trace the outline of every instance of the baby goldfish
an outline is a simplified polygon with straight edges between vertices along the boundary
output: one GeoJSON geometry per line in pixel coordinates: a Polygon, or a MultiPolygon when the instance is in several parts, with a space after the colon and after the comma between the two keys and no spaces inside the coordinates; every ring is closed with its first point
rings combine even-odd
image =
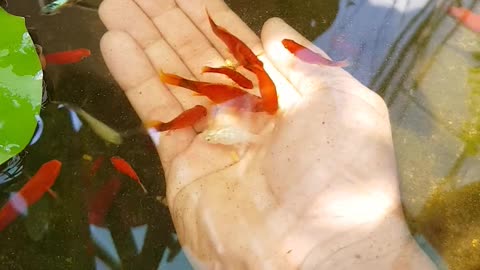
{"type": "Polygon", "coordinates": [[[274,83],[268,74],[264,69],[264,68],[259,66],[255,66],[251,71],[257,76],[259,84],[259,88],[262,99],[263,110],[270,114],[275,114],[277,111],[279,106],[278,103],[278,97],[275,84],[274,83]]]}
{"type": "Polygon", "coordinates": [[[348,61],[344,60],[335,62],[326,58],[321,55],[290,39],[283,39],[282,42],[283,46],[290,52],[296,56],[296,57],[305,62],[311,64],[324,65],[334,67],[344,67],[348,66],[348,61]]]}
{"type": "Polygon", "coordinates": [[[202,70],[202,73],[208,72],[212,73],[216,73],[223,74],[227,76],[241,87],[248,89],[252,89],[253,88],[253,84],[250,80],[240,73],[235,70],[231,68],[225,67],[219,67],[217,68],[205,66],[202,70]]]}
{"type": "Polygon", "coordinates": [[[207,109],[203,106],[197,105],[183,112],[171,121],[167,122],[152,121],[145,124],[146,128],[153,128],[160,132],[164,131],[168,131],[180,129],[192,126],[207,115],[207,109]]]}
{"type": "Polygon", "coordinates": [[[137,182],[144,192],[145,193],[147,193],[147,191],[143,184],[141,183],[140,179],[134,170],[129,163],[120,157],[116,156],[110,158],[110,161],[117,171],[129,177],[136,182],[137,182]]]}
{"type": "Polygon", "coordinates": [[[237,127],[231,126],[225,126],[212,129],[208,129],[202,132],[201,135],[207,142],[212,144],[233,145],[255,142],[258,140],[258,135],[249,132],[243,129],[237,127]]]}
{"type": "Polygon", "coordinates": [[[177,75],[160,72],[160,78],[162,82],[173,85],[178,86],[189,89],[201,95],[205,96],[209,99],[216,104],[224,103],[224,102],[246,95],[252,95],[240,88],[228,85],[221,84],[217,84],[206,82],[195,81],[186,79],[177,75]]]}
{"type": "Polygon", "coordinates": [[[82,48],[74,50],[61,52],[53,53],[45,55],[45,60],[47,64],[57,64],[55,65],[71,64],[79,62],[85,58],[89,57],[91,55],[91,51],[87,49],[82,48]]]}
{"type": "Polygon", "coordinates": [[[206,13],[211,27],[216,36],[222,40],[228,48],[230,52],[238,62],[242,66],[249,70],[254,66],[263,67],[263,64],[248,46],[238,38],[229,32],[224,28],[216,24],[210,16],[207,9],[206,13]]]}
{"type": "Polygon", "coordinates": [[[480,33],[480,15],[474,13],[467,9],[458,7],[450,7],[448,10],[448,14],[452,17],[456,19],[460,22],[466,27],[474,32],[479,33],[480,33]]]}

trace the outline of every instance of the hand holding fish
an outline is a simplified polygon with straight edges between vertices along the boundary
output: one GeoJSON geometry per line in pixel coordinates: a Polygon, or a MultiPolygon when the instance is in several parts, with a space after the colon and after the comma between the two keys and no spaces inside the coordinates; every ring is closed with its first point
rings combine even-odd
{"type": "MultiPolygon", "coordinates": [[[[388,111],[382,99],[337,66],[320,65],[326,61],[304,62],[296,56],[297,50],[288,51],[281,42],[285,39],[294,40],[316,53],[301,54],[310,60],[326,55],[280,19],[270,19],[264,25],[260,40],[222,0],[104,0],[100,8],[100,15],[108,30],[101,43],[104,59],[142,121],[146,123],[156,120],[178,127],[177,123],[168,122],[199,104],[209,109],[208,120],[227,119],[235,127],[199,135],[204,128],[201,123],[194,126],[171,130],[170,134],[160,133],[157,148],[166,175],[168,204],[182,246],[196,269],[352,269],[434,269],[434,265],[415,243],[408,230],[402,213],[388,111]],[[222,116],[223,107],[212,108],[216,103],[202,95],[192,94],[192,90],[161,82],[160,74],[174,74],[188,80],[218,82],[236,86],[223,74],[203,72],[204,66],[219,67],[234,57],[240,66],[236,69],[255,83],[251,93],[262,98],[264,111],[237,112],[239,117],[222,116]],[[218,25],[233,33],[253,51],[254,55],[225,45],[213,29],[204,9],[218,25]],[[207,140],[222,142],[219,133],[239,140],[238,134],[255,140],[237,160],[231,158],[232,146],[228,143],[211,143],[207,140]],[[265,100],[275,101],[278,93],[278,103],[265,104],[265,100]],[[279,93],[270,91],[273,83],[279,93]],[[236,133],[239,127],[246,132],[236,133]]],[[[209,90],[213,86],[205,84],[188,82],[189,88],[209,90]]]]}

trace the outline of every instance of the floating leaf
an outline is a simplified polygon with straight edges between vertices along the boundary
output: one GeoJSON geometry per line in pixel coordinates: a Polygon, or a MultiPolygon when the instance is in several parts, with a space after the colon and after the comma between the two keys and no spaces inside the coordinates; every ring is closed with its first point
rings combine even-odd
{"type": "Polygon", "coordinates": [[[34,132],[37,122],[35,115],[38,115],[41,107],[42,85],[43,75],[40,62],[33,42],[26,28],[24,18],[11,15],[0,7],[0,50],[0,164],[19,153],[27,146],[34,132]]]}

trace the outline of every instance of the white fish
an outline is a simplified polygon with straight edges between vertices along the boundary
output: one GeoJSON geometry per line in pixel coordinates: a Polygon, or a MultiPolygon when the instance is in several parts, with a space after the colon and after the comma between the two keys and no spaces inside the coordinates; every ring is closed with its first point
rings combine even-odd
{"type": "Polygon", "coordinates": [[[94,132],[105,141],[118,145],[122,143],[123,139],[121,134],[104,123],[92,116],[82,109],[76,106],[64,103],[60,103],[59,108],[63,107],[67,107],[67,109],[75,111],[78,115],[86,121],[94,132]]]}
{"type": "Polygon", "coordinates": [[[108,142],[119,145],[123,142],[123,139],[119,132],[118,132],[99,120],[95,118],[80,108],[74,108],[78,115],[84,119],[90,126],[95,133],[103,139],[108,142]]]}
{"type": "Polygon", "coordinates": [[[258,141],[258,135],[249,132],[243,129],[237,127],[231,126],[224,126],[206,130],[200,135],[209,143],[214,144],[231,145],[244,144],[258,141]]]}

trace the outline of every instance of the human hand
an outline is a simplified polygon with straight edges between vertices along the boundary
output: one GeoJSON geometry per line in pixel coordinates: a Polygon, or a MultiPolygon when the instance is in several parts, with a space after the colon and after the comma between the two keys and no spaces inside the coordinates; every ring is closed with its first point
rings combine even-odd
{"type": "Polygon", "coordinates": [[[216,23],[240,38],[257,54],[277,86],[281,109],[274,117],[259,113],[237,119],[236,124],[260,136],[260,142],[250,144],[239,160],[232,159],[230,146],[208,144],[192,127],[162,135],[157,147],[166,176],[168,205],[181,243],[193,265],[199,269],[347,269],[355,265],[355,269],[435,269],[432,264],[411,238],[402,215],[388,111],[382,99],[357,81],[342,69],[310,65],[300,62],[282,47],[281,39],[289,38],[308,45],[307,40],[279,19],[271,19],[264,25],[261,40],[220,0],[105,0],[100,7],[100,16],[109,31],[102,40],[101,46],[106,63],[143,122],[154,120],[167,121],[197,104],[211,106],[205,98],[193,95],[187,90],[162,84],[158,77],[159,70],[198,80],[222,81],[220,76],[201,74],[203,65],[218,66],[231,57],[224,45],[211,31],[205,12],[205,6],[216,23]]]}

